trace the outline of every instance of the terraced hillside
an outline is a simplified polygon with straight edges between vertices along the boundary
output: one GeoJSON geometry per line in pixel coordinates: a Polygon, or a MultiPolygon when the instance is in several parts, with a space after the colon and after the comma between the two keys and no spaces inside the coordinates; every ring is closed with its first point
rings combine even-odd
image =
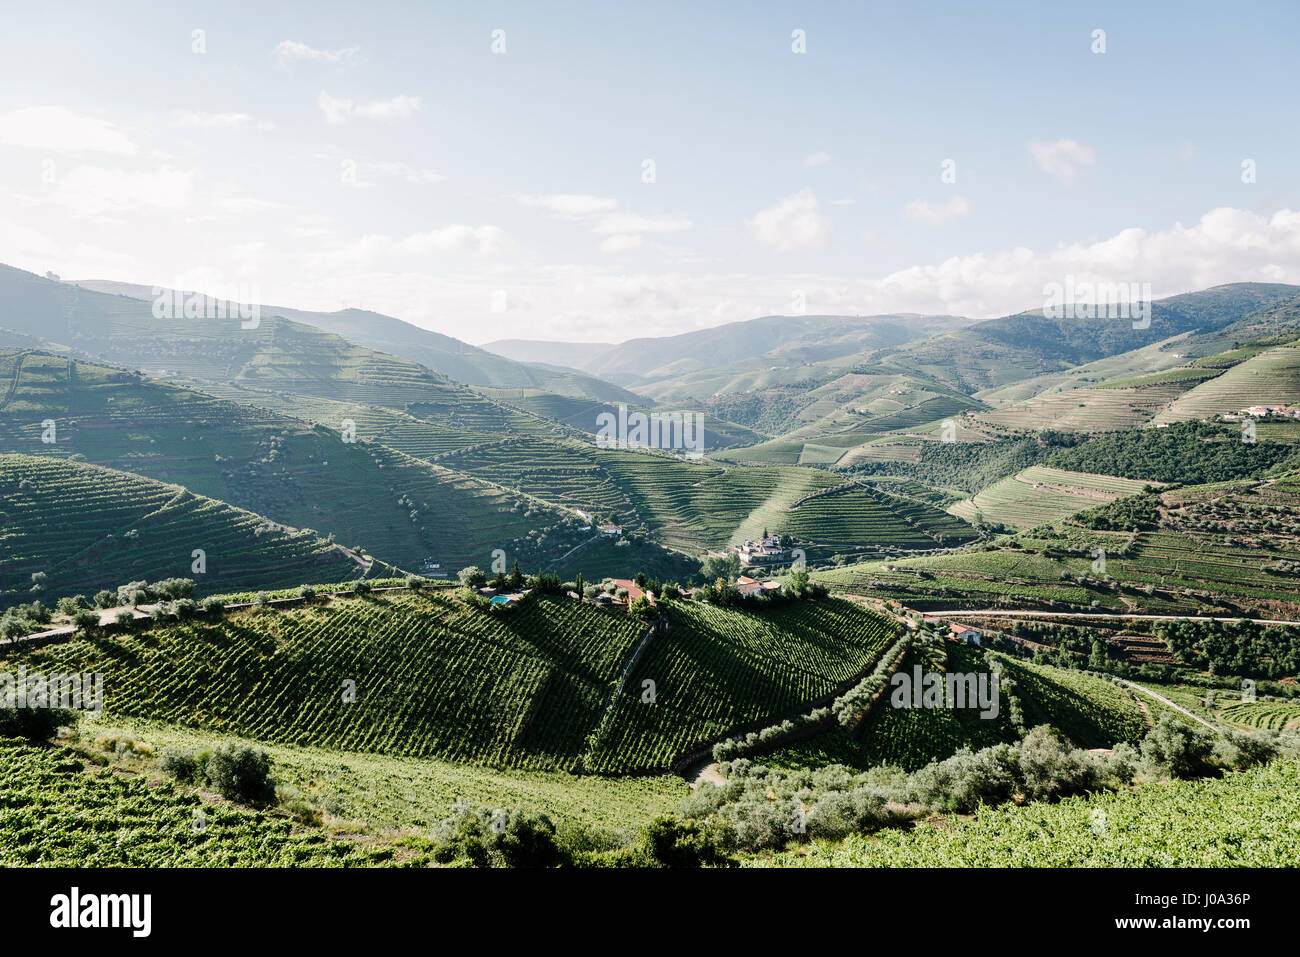
{"type": "Polygon", "coordinates": [[[944,555],[870,562],[813,572],[813,578],[840,590],[887,596],[921,608],[946,607],[1044,607],[1072,605],[1081,610],[1095,605],[1106,610],[1157,613],[1211,611],[1227,616],[1250,613],[1267,618],[1290,619],[1300,613],[1300,538],[1292,527],[1296,509],[1300,507],[1300,474],[1289,472],[1275,478],[1190,486],[1120,501],[998,540],[996,546],[944,555]]]}
{"type": "Polygon", "coordinates": [[[810,702],[841,692],[873,667],[898,630],[891,622],[850,602],[832,599],[798,602],[755,613],[694,603],[672,603],[668,615],[669,629],[657,635],[630,676],[627,688],[600,732],[589,767],[605,773],[633,773],[664,767],[741,727],[762,726],[795,713],[810,702]]]}
{"type": "Polygon", "coordinates": [[[106,711],[284,743],[473,761],[522,767],[622,771],[663,770],[683,752],[745,721],[773,719],[826,693],[873,663],[893,631],[883,618],[841,600],[808,601],[751,612],[684,603],[669,603],[670,630],[655,635],[612,710],[607,707],[645,627],[633,618],[570,599],[533,596],[511,612],[493,613],[464,604],[452,593],[335,599],[285,610],[239,613],[217,622],[199,621],[9,652],[3,664],[48,672],[104,672],[106,711]],[[642,703],[643,681],[652,676],[658,687],[654,705],[642,703]]]}
{"type": "Polygon", "coordinates": [[[186,577],[195,579],[200,593],[243,588],[257,589],[287,587],[306,581],[339,581],[366,576],[368,567],[341,548],[310,533],[274,524],[264,517],[172,486],[108,468],[53,458],[0,453],[0,603],[31,600],[32,575],[43,573],[45,595],[87,594],[128,581],[186,577]],[[194,550],[202,551],[202,572],[196,572],[194,550]]]}
{"type": "Polygon", "coordinates": [[[1234,413],[1252,405],[1300,405],[1300,344],[1273,347],[1248,358],[1219,375],[1187,391],[1154,418],[1156,423],[1181,421],[1234,413]]]}
{"type": "MultiPolygon", "coordinates": [[[[761,758],[762,764],[787,769],[811,769],[835,763],[863,771],[885,763],[912,771],[934,760],[946,758],[964,746],[977,750],[1000,742],[1016,740],[1018,736],[1010,721],[1010,703],[1005,693],[999,693],[997,716],[983,717],[977,707],[902,708],[891,705],[892,687],[888,686],[854,734],[837,724],[820,734],[761,758]]],[[[948,642],[945,669],[966,674],[991,674],[983,651],[948,642]]],[[[910,677],[918,664],[926,674],[936,669],[919,651],[910,650],[904,658],[899,670],[910,677]]]]}
{"type": "Polygon", "coordinates": [[[667,547],[693,553],[758,537],[764,531],[795,536],[806,544],[832,549],[891,544],[906,548],[924,548],[971,539],[972,529],[929,505],[857,488],[813,498],[845,484],[828,471],[795,467],[725,467],[705,462],[692,462],[666,455],[598,448],[580,443],[537,442],[525,439],[475,447],[438,460],[450,468],[551,501],[613,518],[625,526],[642,530],[667,547]]]}
{"type": "Polygon", "coordinates": [[[0,451],[64,457],[79,455],[90,462],[144,475],[260,514],[287,526],[314,529],[349,546],[362,545],[381,559],[413,571],[451,571],[468,564],[487,565],[497,547],[531,568],[581,542],[577,517],[514,493],[411,457],[367,440],[360,429],[346,441],[344,432],[112,369],[40,353],[0,354],[0,372],[9,371],[7,392],[0,402],[0,451]]]}
{"type": "Polygon", "coordinates": [[[1081,510],[1138,493],[1148,483],[1119,477],[1068,471],[1040,466],[1033,466],[984,489],[971,498],[951,506],[948,512],[973,523],[992,523],[1013,528],[1027,528],[1052,522],[1081,510]]]}

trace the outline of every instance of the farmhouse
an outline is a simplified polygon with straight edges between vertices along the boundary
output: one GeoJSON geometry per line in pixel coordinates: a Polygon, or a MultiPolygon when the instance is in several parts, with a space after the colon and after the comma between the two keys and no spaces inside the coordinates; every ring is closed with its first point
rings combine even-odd
{"type": "Polygon", "coordinates": [[[972,628],[958,624],[952,623],[950,626],[950,631],[953,637],[968,644],[979,645],[982,632],[978,629],[972,628]]]}
{"type": "Polygon", "coordinates": [[[1243,414],[1258,418],[1263,418],[1273,416],[1279,416],[1289,418],[1300,419],[1300,408],[1283,405],[1255,405],[1242,410],[1243,414]]]}
{"type": "Polygon", "coordinates": [[[599,530],[602,535],[613,537],[620,537],[623,531],[622,526],[610,524],[608,525],[602,525],[599,530]]]}
{"type": "Polygon", "coordinates": [[[770,580],[760,580],[745,576],[739,576],[734,587],[742,597],[751,597],[758,594],[772,592],[780,589],[780,584],[770,580]]]}

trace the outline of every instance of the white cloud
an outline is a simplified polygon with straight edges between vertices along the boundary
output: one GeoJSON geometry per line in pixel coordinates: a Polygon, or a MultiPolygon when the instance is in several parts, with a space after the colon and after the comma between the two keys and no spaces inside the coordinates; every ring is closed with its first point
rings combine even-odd
{"type": "Polygon", "coordinates": [[[1093,167],[1096,162],[1096,154],[1093,149],[1072,139],[1061,139],[1049,142],[1034,140],[1029,143],[1029,152],[1038,167],[1067,185],[1072,183],[1081,166],[1093,167]]]}
{"type": "Polygon", "coordinates": [[[936,224],[940,224],[962,216],[969,212],[970,202],[961,196],[953,196],[944,203],[932,203],[918,198],[908,202],[904,208],[904,215],[908,218],[936,224]]]}
{"type": "Polygon", "coordinates": [[[593,228],[594,233],[605,235],[614,234],[666,233],[689,230],[693,224],[688,218],[678,216],[656,215],[648,216],[629,212],[612,214],[600,218],[593,228]]]}
{"type": "Polygon", "coordinates": [[[415,167],[402,161],[374,161],[363,164],[363,169],[374,172],[380,175],[401,179],[409,183],[420,185],[430,185],[445,181],[447,177],[434,169],[415,167]]]}
{"type": "Polygon", "coordinates": [[[173,125],[182,128],[217,129],[237,129],[255,125],[260,129],[267,130],[275,128],[271,121],[256,121],[249,113],[212,113],[178,110],[173,113],[173,125]]]}
{"type": "Polygon", "coordinates": [[[474,227],[462,224],[453,224],[442,228],[411,235],[395,244],[395,249],[400,252],[419,254],[466,250],[471,250],[481,253],[490,253],[500,248],[506,235],[498,226],[486,225],[474,227]]]}
{"type": "Polygon", "coordinates": [[[104,120],[79,114],[60,106],[32,106],[0,114],[0,144],[72,154],[87,152],[96,152],[123,155],[136,155],[137,147],[120,129],[104,120]]]}
{"type": "Polygon", "coordinates": [[[318,106],[327,123],[341,125],[358,118],[387,122],[406,120],[421,109],[421,98],[417,96],[398,95],[385,100],[358,102],[352,99],[331,97],[326,91],[322,90],[318,98],[318,106]]]}
{"type": "Polygon", "coordinates": [[[585,194],[517,194],[513,198],[521,207],[542,209],[557,215],[568,217],[580,217],[615,210],[618,204],[615,199],[585,194]]]}
{"type": "Polygon", "coordinates": [[[182,210],[192,205],[195,172],[163,166],[153,171],[135,172],[81,165],[60,178],[52,191],[44,196],[24,196],[19,198],[31,204],[47,203],[66,207],[79,217],[96,217],[148,208],[182,210]]]}
{"type": "Polygon", "coordinates": [[[333,51],[316,49],[298,41],[284,40],[277,45],[274,51],[278,66],[282,69],[287,69],[295,61],[314,61],[335,64],[351,62],[358,51],[358,47],[348,47],[333,51]]]}
{"type": "Polygon", "coordinates": [[[850,206],[855,205],[856,201],[853,197],[843,197],[831,201],[831,205],[836,206],[850,206]]]}
{"type": "Polygon", "coordinates": [[[827,164],[831,158],[829,153],[822,151],[805,155],[803,162],[805,167],[817,167],[827,164]]]}
{"type": "Polygon", "coordinates": [[[821,213],[819,203],[810,189],[804,189],[759,212],[751,219],[745,220],[752,237],[760,243],[782,250],[814,248],[823,245],[830,233],[830,221],[821,213]]]}
{"type": "Polygon", "coordinates": [[[639,235],[617,234],[608,237],[600,243],[600,248],[607,252],[621,252],[639,248],[643,243],[643,238],[639,235]]]}

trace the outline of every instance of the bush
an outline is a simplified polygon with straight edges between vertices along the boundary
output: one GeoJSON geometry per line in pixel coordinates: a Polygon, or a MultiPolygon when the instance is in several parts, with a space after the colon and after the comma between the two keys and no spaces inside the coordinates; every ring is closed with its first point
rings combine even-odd
{"type": "Polygon", "coordinates": [[[357,581],[354,586],[353,590],[356,595],[361,596],[369,595],[373,590],[373,589],[370,583],[365,581],[357,581]]]}
{"type": "Polygon", "coordinates": [[[207,763],[206,771],[208,778],[218,793],[229,800],[250,804],[270,803],[275,796],[274,784],[270,778],[271,760],[266,754],[247,745],[234,743],[220,746],[214,749],[207,763]]]}
{"type": "Polygon", "coordinates": [[[469,566],[458,571],[458,578],[461,584],[471,588],[482,587],[487,581],[485,573],[478,566],[469,566]]]}
{"type": "Polygon", "coordinates": [[[684,822],[671,817],[662,816],[654,819],[644,827],[634,849],[651,866],[689,868],[733,865],[734,861],[726,854],[726,846],[730,842],[724,830],[716,825],[702,824],[694,821],[684,822]]]}
{"type": "Polygon", "coordinates": [[[316,589],[310,585],[305,584],[299,586],[297,590],[297,595],[306,600],[312,600],[316,595],[316,589]]]}
{"type": "Polygon", "coordinates": [[[80,717],[77,711],[69,709],[30,707],[0,707],[0,736],[20,737],[35,741],[47,740],[55,734],[61,726],[74,726],[80,717]]]}
{"type": "Polygon", "coordinates": [[[166,749],[163,754],[161,765],[163,771],[182,782],[196,784],[204,783],[207,776],[207,766],[211,751],[196,751],[192,749],[166,749]]]}
{"type": "Polygon", "coordinates": [[[201,606],[204,611],[212,615],[219,615],[223,613],[225,609],[225,603],[217,597],[210,597],[203,600],[201,606]]]}
{"type": "Polygon", "coordinates": [[[1156,777],[1188,778],[1200,776],[1212,770],[1210,759],[1215,750],[1215,737],[1207,731],[1182,724],[1163,714],[1156,725],[1141,742],[1141,768],[1147,773],[1156,777]]]}
{"type": "Polygon", "coordinates": [[[97,592],[94,597],[94,604],[99,608],[104,609],[114,607],[117,603],[117,596],[116,592],[105,589],[97,592]]]}
{"type": "Polygon", "coordinates": [[[433,855],[435,861],[445,864],[460,862],[477,867],[553,867],[565,862],[567,857],[556,839],[556,827],[546,815],[534,812],[463,806],[456,813],[440,822],[434,829],[434,837],[437,847],[433,855]]]}
{"type": "Polygon", "coordinates": [[[129,625],[135,620],[135,616],[133,612],[125,608],[118,611],[114,616],[114,621],[119,625],[129,625]]]}

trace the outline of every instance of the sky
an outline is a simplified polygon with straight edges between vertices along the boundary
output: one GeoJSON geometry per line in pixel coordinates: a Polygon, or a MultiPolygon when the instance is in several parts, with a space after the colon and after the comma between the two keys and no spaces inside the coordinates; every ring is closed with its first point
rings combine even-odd
{"type": "Polygon", "coordinates": [[[1300,5],[1289,3],[762,3],[265,3],[43,3],[6,8],[0,55],[0,262],[66,279],[104,279],[209,291],[306,309],[370,308],[476,344],[504,338],[605,342],[682,332],[764,315],[920,312],[991,317],[1042,305],[1048,283],[1149,283],[1155,297],[1236,281],[1300,282],[1300,76],[1294,53],[1300,5]]]}

